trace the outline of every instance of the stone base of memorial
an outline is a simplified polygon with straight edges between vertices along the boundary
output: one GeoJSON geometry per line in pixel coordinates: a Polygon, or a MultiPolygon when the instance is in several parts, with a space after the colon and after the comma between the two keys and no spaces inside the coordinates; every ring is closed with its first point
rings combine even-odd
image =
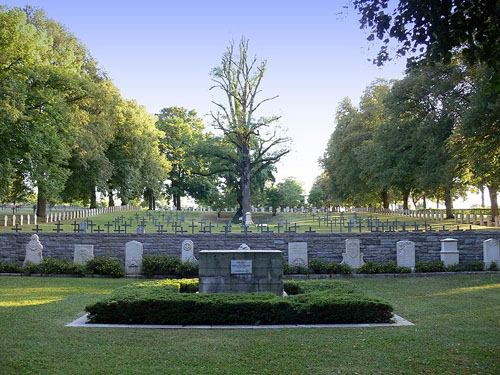
{"type": "Polygon", "coordinates": [[[212,250],[210,251],[200,251],[199,256],[199,289],[200,293],[227,293],[260,292],[270,292],[280,296],[283,295],[283,259],[282,252],[277,250],[212,250]]]}

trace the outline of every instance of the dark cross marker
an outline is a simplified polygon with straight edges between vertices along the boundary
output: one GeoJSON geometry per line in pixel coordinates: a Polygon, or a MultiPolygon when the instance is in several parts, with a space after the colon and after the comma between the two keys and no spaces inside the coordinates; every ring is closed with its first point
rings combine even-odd
{"type": "Polygon", "coordinates": [[[147,221],[143,216],[141,220],[140,219],[141,226],[146,226],[147,221]]]}
{"type": "Polygon", "coordinates": [[[134,217],[130,216],[128,220],[129,220],[129,226],[132,226],[133,225],[134,217]]]}
{"type": "Polygon", "coordinates": [[[158,227],[157,232],[159,234],[163,234],[168,232],[162,228],[164,227],[164,226],[160,224],[158,226],[157,224],[157,229],[158,227]]]}
{"type": "Polygon", "coordinates": [[[309,226],[309,229],[304,232],[307,233],[316,233],[316,231],[313,231],[311,226],[309,226]]]}
{"type": "Polygon", "coordinates": [[[105,229],[101,229],[100,225],[97,225],[97,229],[94,231],[99,234],[105,231],[103,230],[105,229]]]}
{"type": "Polygon", "coordinates": [[[61,229],[62,225],[60,221],[59,221],[55,224],[53,224],[57,227],[56,228],[52,230],[55,231],[58,233],[59,233],[63,230],[61,229]]]}
{"type": "Polygon", "coordinates": [[[280,233],[280,230],[282,226],[281,223],[281,221],[279,221],[277,225],[278,233],[280,233]]]}
{"type": "Polygon", "coordinates": [[[249,233],[252,233],[252,231],[248,230],[249,227],[245,225],[243,228],[243,231],[240,233],[244,233],[245,235],[249,233]]]}
{"type": "Polygon", "coordinates": [[[75,221],[73,222],[75,223],[71,224],[73,226],[73,230],[74,234],[76,232],[80,232],[80,224],[75,221]]]}
{"type": "Polygon", "coordinates": [[[10,230],[14,230],[17,234],[19,231],[22,231],[22,228],[16,223],[15,227],[10,230]]]}
{"type": "Polygon", "coordinates": [[[132,226],[128,224],[129,223],[125,221],[123,224],[124,229],[124,233],[127,233],[127,227],[132,226]]]}
{"type": "Polygon", "coordinates": [[[118,227],[113,231],[120,234],[123,233],[123,230],[122,230],[120,225],[118,225],[118,227]]]}
{"type": "Polygon", "coordinates": [[[223,232],[222,230],[221,233],[225,233],[226,237],[228,234],[229,233],[231,233],[231,227],[229,225],[225,225],[224,228],[223,232]]]}
{"type": "Polygon", "coordinates": [[[110,233],[110,228],[112,225],[108,220],[107,224],[104,225],[107,227],[107,233],[110,233]]]}
{"type": "Polygon", "coordinates": [[[206,228],[208,227],[208,233],[212,233],[212,230],[213,226],[211,222],[210,221],[208,226],[206,224],[204,228],[205,230],[205,234],[206,232],[206,228]]]}
{"type": "Polygon", "coordinates": [[[32,231],[35,231],[37,233],[43,231],[43,229],[39,227],[38,223],[33,230],[32,228],[32,231]]]}
{"type": "Polygon", "coordinates": [[[189,227],[191,228],[192,234],[194,234],[194,230],[197,226],[198,228],[198,226],[194,224],[194,219],[192,219],[192,222],[190,226],[189,227]]]}
{"type": "Polygon", "coordinates": [[[268,233],[272,233],[274,232],[270,230],[269,225],[266,225],[266,231],[264,232],[268,233]]]}
{"type": "Polygon", "coordinates": [[[189,232],[186,230],[184,230],[182,226],[180,226],[180,230],[175,229],[177,230],[175,231],[176,235],[178,233],[183,234],[189,232]]]}
{"type": "Polygon", "coordinates": [[[87,218],[87,226],[90,227],[90,233],[93,233],[93,228],[95,225],[91,219],[90,222],[87,218]]]}

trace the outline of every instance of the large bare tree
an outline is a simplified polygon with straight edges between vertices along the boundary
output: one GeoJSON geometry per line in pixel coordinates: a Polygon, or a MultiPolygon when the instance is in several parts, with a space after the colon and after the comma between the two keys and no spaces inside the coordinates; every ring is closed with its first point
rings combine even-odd
{"type": "Polygon", "coordinates": [[[211,88],[221,89],[228,101],[224,103],[212,101],[217,107],[217,111],[211,113],[214,123],[214,127],[222,132],[226,142],[232,145],[234,152],[214,152],[215,156],[222,159],[238,173],[240,188],[240,199],[238,199],[242,213],[251,212],[251,179],[265,168],[277,162],[290,151],[288,147],[288,138],[279,134],[277,123],[279,116],[263,117],[257,117],[256,112],[264,103],[276,98],[277,96],[262,99],[258,98],[261,91],[260,85],[266,69],[266,61],[258,61],[256,56],[249,58],[248,53],[248,40],[242,38],[236,50],[232,41],[223,56],[220,66],[213,69],[211,73],[214,84],[211,88]]]}

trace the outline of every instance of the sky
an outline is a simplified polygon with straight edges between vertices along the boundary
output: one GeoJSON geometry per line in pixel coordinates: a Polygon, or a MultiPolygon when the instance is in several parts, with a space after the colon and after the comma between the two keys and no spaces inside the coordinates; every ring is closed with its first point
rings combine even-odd
{"type": "Polygon", "coordinates": [[[238,42],[243,36],[249,39],[250,52],[267,61],[267,70],[263,79],[261,98],[280,96],[262,106],[262,115],[281,115],[280,125],[292,140],[291,151],[277,166],[278,172],[276,176],[278,182],[290,176],[300,181],[307,193],[321,171],[317,160],[322,156],[334,127],[334,117],[338,103],[347,95],[356,104],[367,86],[377,78],[395,79],[403,77],[406,62],[402,59],[387,63],[383,68],[376,67],[369,59],[376,55],[378,45],[367,41],[367,32],[360,29],[357,14],[352,7],[346,7],[350,0],[322,1],[277,0],[273,1],[153,1],[69,1],[65,0],[43,1],[32,0],[16,1],[0,0],[0,3],[11,7],[29,5],[44,9],[49,17],[63,24],[86,45],[90,52],[112,79],[125,98],[135,100],[153,114],[165,107],[178,106],[196,110],[210,128],[210,111],[216,109],[212,101],[220,98],[211,88],[210,70],[219,64],[223,53],[231,40],[238,42]]]}

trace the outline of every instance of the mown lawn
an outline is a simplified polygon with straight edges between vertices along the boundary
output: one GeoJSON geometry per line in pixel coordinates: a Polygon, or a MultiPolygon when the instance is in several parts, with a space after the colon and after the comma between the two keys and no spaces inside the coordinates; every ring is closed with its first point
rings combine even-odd
{"type": "Polygon", "coordinates": [[[347,281],[369,294],[393,303],[396,313],[417,324],[413,327],[341,329],[233,330],[164,330],[69,328],[64,325],[82,315],[84,306],[99,299],[114,288],[135,281],[122,279],[92,279],[33,277],[0,277],[0,374],[274,374],[500,374],[500,275],[457,275],[445,277],[370,279],[355,279],[347,281]]]}

